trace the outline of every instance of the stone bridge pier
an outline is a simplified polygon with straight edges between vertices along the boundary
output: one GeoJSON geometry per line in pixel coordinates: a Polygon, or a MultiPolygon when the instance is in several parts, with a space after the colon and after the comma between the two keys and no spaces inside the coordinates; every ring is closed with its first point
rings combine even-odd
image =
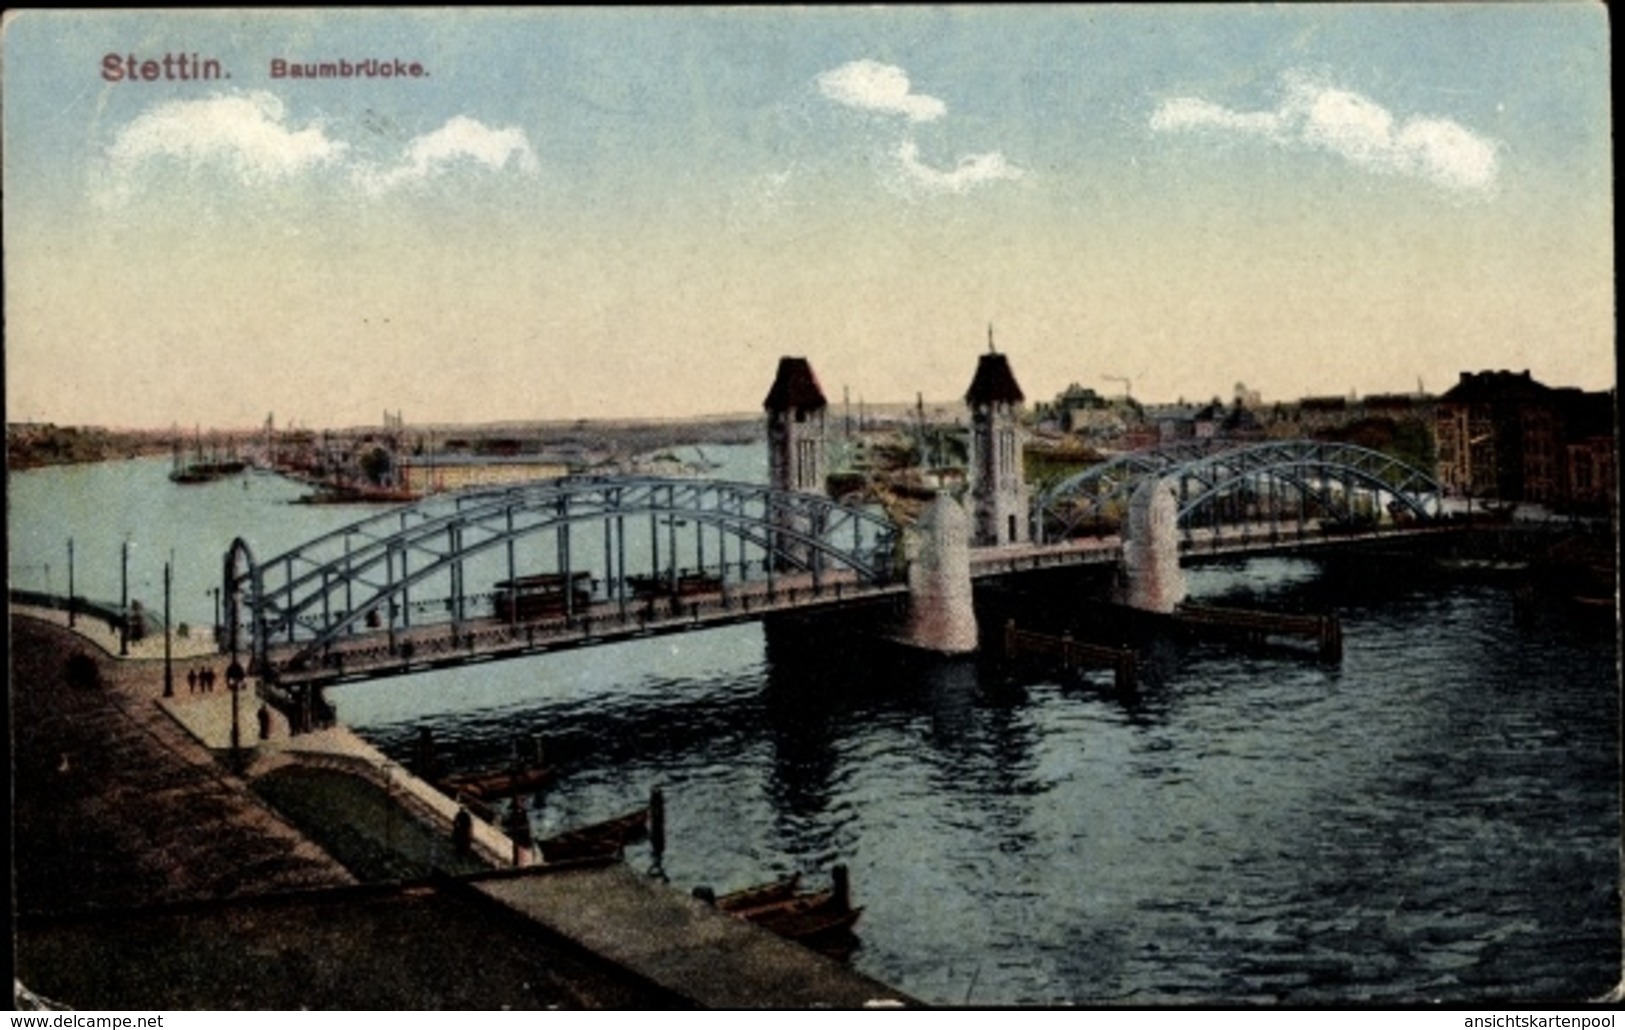
{"type": "Polygon", "coordinates": [[[922,514],[909,539],[910,559],[908,569],[908,620],[902,642],[921,649],[944,654],[964,654],[976,651],[978,640],[970,566],[971,519],[957,500],[941,493],[922,514]]]}
{"type": "Polygon", "coordinates": [[[1150,478],[1131,496],[1126,523],[1122,563],[1123,578],[1118,601],[1132,608],[1165,614],[1173,611],[1187,596],[1187,584],[1181,567],[1177,521],[1178,502],[1173,486],[1165,480],[1150,478]]]}

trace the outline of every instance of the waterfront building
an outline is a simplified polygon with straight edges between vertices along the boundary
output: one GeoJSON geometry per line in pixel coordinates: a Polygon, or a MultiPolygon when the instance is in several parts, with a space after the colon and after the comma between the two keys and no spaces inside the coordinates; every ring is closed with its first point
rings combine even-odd
{"type": "Polygon", "coordinates": [[[1590,393],[1573,388],[1551,388],[1532,378],[1530,371],[1462,372],[1458,383],[1437,400],[1434,423],[1438,478],[1447,491],[1463,496],[1561,506],[1601,507],[1612,497],[1615,480],[1615,446],[1612,429],[1613,393],[1590,393]]]}

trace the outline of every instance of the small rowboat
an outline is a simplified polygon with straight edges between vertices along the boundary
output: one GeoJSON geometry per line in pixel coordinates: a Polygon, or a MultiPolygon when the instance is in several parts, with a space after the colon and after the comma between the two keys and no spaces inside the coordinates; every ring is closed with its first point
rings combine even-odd
{"type": "Polygon", "coordinates": [[[554,862],[609,857],[618,853],[627,845],[643,839],[648,835],[649,809],[645,807],[612,819],[571,830],[540,841],[539,845],[544,862],[554,862]]]}
{"type": "Polygon", "coordinates": [[[835,894],[831,891],[813,892],[792,893],[776,899],[765,899],[749,905],[741,905],[729,910],[733,914],[753,922],[761,922],[767,919],[801,914],[809,911],[833,907],[835,894]]]}
{"type": "Polygon", "coordinates": [[[455,796],[462,794],[484,801],[491,801],[523,794],[529,794],[544,786],[555,777],[551,769],[539,766],[517,770],[456,774],[444,777],[439,784],[442,792],[455,796]]]}
{"type": "Polygon", "coordinates": [[[800,876],[799,872],[779,880],[724,894],[716,898],[715,905],[719,910],[736,913],[788,900],[794,897],[799,886],[800,876]]]}
{"type": "Polygon", "coordinates": [[[844,932],[849,932],[863,912],[861,907],[842,909],[833,907],[815,908],[790,914],[779,914],[751,920],[759,926],[787,939],[812,946],[844,932]]]}
{"type": "Polygon", "coordinates": [[[737,911],[732,913],[781,937],[823,952],[839,960],[849,955],[856,942],[851,931],[864,910],[860,907],[851,907],[832,890],[792,896],[784,900],[737,911]]]}
{"type": "Polygon", "coordinates": [[[716,908],[784,938],[817,950],[843,962],[859,944],[851,931],[864,909],[851,906],[847,868],[838,864],[832,871],[833,887],[828,891],[798,892],[800,875],[796,873],[774,882],[747,888],[717,897],[713,902],[716,908]]]}

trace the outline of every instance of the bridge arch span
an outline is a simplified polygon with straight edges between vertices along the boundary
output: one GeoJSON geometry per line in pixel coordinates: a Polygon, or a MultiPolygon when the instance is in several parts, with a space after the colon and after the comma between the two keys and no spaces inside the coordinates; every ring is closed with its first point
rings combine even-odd
{"type": "Polygon", "coordinates": [[[835,503],[826,497],[781,491],[758,485],[682,478],[638,477],[571,477],[523,486],[443,495],[356,521],[244,570],[239,565],[228,572],[231,591],[251,596],[249,626],[258,652],[264,655],[272,642],[295,647],[295,659],[308,658],[360,628],[387,629],[392,646],[396,630],[448,622],[454,628],[483,617],[519,620],[519,591],[546,580],[556,590],[566,618],[593,604],[617,603],[623,615],[629,604],[665,590],[673,597],[699,583],[725,594],[731,586],[787,575],[810,574],[814,586],[829,573],[864,584],[884,584],[894,575],[895,528],[882,514],[835,503]]]}
{"type": "Polygon", "coordinates": [[[1113,523],[1120,517],[1138,484],[1153,476],[1172,484],[1179,499],[1178,521],[1181,526],[1245,521],[1250,516],[1270,519],[1320,517],[1348,519],[1360,516],[1356,501],[1362,494],[1383,512],[1403,511],[1421,521],[1440,515],[1442,490],[1434,477],[1392,456],[1351,444],[1298,440],[1208,447],[1205,453],[1192,454],[1189,450],[1141,452],[1124,455],[1065,479],[1044,494],[1034,515],[1050,540],[1074,535],[1092,523],[1113,523]]]}

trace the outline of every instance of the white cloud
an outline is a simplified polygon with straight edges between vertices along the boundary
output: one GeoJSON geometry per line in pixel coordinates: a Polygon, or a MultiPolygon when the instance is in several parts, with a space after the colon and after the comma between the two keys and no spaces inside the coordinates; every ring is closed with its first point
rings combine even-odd
{"type": "Polygon", "coordinates": [[[1274,112],[1259,112],[1251,113],[1235,112],[1199,98],[1176,98],[1163,102],[1152,116],[1151,129],[1158,131],[1171,131],[1208,127],[1229,129],[1268,135],[1279,131],[1281,116],[1274,112]]]}
{"type": "Polygon", "coordinates": [[[1401,121],[1378,103],[1358,93],[1322,84],[1299,72],[1283,76],[1283,98],[1273,111],[1239,112],[1199,98],[1183,97],[1164,100],[1151,115],[1150,129],[1160,132],[1210,130],[1260,136],[1281,144],[1319,149],[1334,153],[1356,165],[1375,171],[1422,177],[1442,187],[1459,190],[1489,190],[1497,177],[1499,144],[1448,119],[1416,116],[1401,121]]]}
{"type": "Polygon", "coordinates": [[[122,178],[153,158],[171,158],[184,161],[194,168],[211,165],[223,167],[250,185],[300,174],[308,169],[341,159],[348,145],[329,138],[321,125],[313,123],[299,129],[289,124],[283,101],[271,93],[257,91],[239,95],[217,95],[206,99],[163,102],[138,117],[118,133],[106,154],[111,171],[122,178]]]}
{"type": "Polygon", "coordinates": [[[393,162],[363,161],[349,143],[332,135],[333,126],[315,121],[298,126],[289,116],[282,100],[268,91],[159,103],[118,131],[91,177],[93,198],[104,206],[128,200],[144,182],[140,173],[149,163],[165,160],[182,162],[192,169],[219,168],[247,187],[261,186],[330,168],[348,176],[351,183],[367,194],[378,195],[404,185],[421,182],[463,167],[534,174],[540,165],[524,131],[518,127],[493,128],[467,116],[454,116],[439,128],[410,140],[393,162]]]}
{"type": "Polygon", "coordinates": [[[923,163],[919,158],[919,148],[913,140],[905,140],[897,147],[896,156],[907,185],[935,193],[963,193],[979,185],[995,181],[1020,179],[1024,170],[1010,164],[999,151],[963,156],[952,170],[944,171],[923,163]]]}
{"type": "MultiPolygon", "coordinates": [[[[850,108],[873,113],[903,116],[910,123],[933,122],[947,115],[947,104],[935,97],[913,92],[907,73],[898,67],[863,58],[820,74],[815,81],[823,97],[850,108]]],[[[901,194],[911,196],[921,194],[960,194],[986,183],[1021,178],[1023,170],[1009,163],[1000,152],[965,155],[949,170],[940,169],[922,162],[917,142],[905,137],[881,160],[881,177],[887,187],[901,194]]]]}
{"type": "Polygon", "coordinates": [[[399,163],[382,171],[372,166],[359,166],[353,171],[356,182],[369,192],[379,193],[407,183],[420,182],[464,163],[482,166],[491,171],[500,171],[512,164],[520,173],[533,174],[539,169],[537,159],[523,130],[515,127],[493,128],[467,116],[455,116],[438,129],[415,138],[408,144],[399,163]]]}
{"type": "Polygon", "coordinates": [[[933,121],[943,116],[947,110],[946,104],[938,98],[912,92],[907,74],[900,68],[863,58],[818,75],[816,80],[820,91],[826,98],[852,108],[878,113],[903,115],[913,122],[933,121]]]}

